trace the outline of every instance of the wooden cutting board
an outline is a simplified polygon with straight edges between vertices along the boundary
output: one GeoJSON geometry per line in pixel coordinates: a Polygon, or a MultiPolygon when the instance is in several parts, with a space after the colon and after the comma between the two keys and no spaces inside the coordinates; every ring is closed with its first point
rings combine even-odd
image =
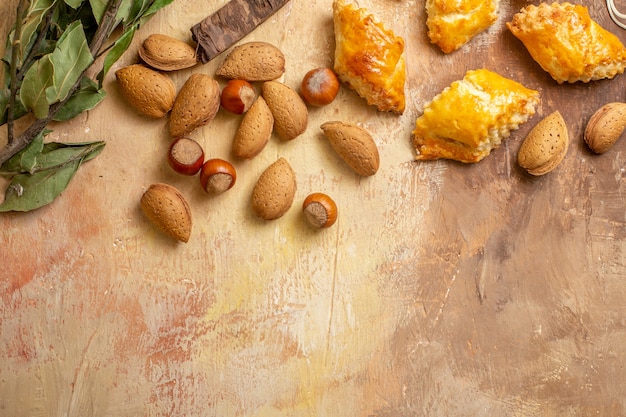
{"type": "MultiPolygon", "coordinates": [[[[558,85],[539,67],[504,25],[527,1],[501,1],[499,21],[459,51],[445,56],[427,41],[423,1],[360,1],[406,41],[408,105],[403,116],[380,114],[344,86],[333,104],[310,110],[308,132],[288,144],[273,137],[265,150],[252,161],[233,161],[239,173],[236,187],[219,197],[207,197],[196,179],[175,175],[164,160],[169,139],[165,120],[148,120],[135,113],[122,99],[112,75],[106,80],[107,100],[92,111],[55,128],[50,139],[68,141],[107,140],[103,154],[84,165],[63,195],[51,205],[28,214],[0,214],[0,415],[11,416],[548,416],[626,416],[626,307],[625,141],[601,157],[589,153],[581,138],[590,114],[609,101],[624,101],[625,76],[586,84],[558,85]],[[468,70],[485,67],[542,92],[538,113],[482,162],[471,166],[449,161],[415,162],[409,134],[425,103],[468,70]],[[514,163],[519,145],[532,126],[556,109],[564,115],[572,143],[559,169],[538,179],[528,176],[514,163]],[[162,181],[180,188],[192,207],[194,227],[189,244],[178,244],[159,234],[142,215],[138,201],[148,185],[162,181]],[[318,126],[328,119],[359,123],[372,132],[381,152],[381,170],[372,178],[359,178],[343,165],[324,139],[318,126]],[[256,219],[250,208],[250,192],[261,172],[282,155],[296,171],[298,189],[294,206],[283,218],[269,223],[256,219]],[[332,195],[339,207],[339,220],[331,229],[316,231],[306,225],[300,207],[307,194],[319,191],[332,195]]],[[[331,0],[293,0],[243,41],[260,40],[276,44],[288,57],[284,82],[295,88],[308,69],[331,65],[334,47],[331,0]]],[[[189,41],[190,27],[223,5],[225,1],[175,1],[145,25],[114,69],[137,62],[137,46],[149,34],[158,32],[189,41]]],[[[230,144],[241,117],[219,112],[215,120],[192,135],[211,157],[229,158],[230,144]]],[[[604,2],[585,1],[593,18],[626,42],[626,33],[610,21],[604,2]]],[[[191,72],[214,73],[220,57],[205,65],[171,75],[179,89],[191,72]]],[[[0,4],[2,34],[12,22],[17,0],[0,4]]]]}

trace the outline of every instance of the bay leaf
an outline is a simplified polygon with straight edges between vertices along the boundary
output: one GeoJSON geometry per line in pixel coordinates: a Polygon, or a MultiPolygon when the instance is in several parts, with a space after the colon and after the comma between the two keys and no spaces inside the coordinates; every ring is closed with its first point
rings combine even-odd
{"type": "Polygon", "coordinates": [[[108,4],[108,0],[89,0],[89,1],[93,15],[95,19],[98,24],[101,24],[104,15],[108,4]]]}
{"type": "Polygon", "coordinates": [[[114,43],[112,47],[108,52],[104,60],[103,67],[97,76],[98,81],[100,86],[102,86],[104,78],[110,69],[113,65],[123,54],[127,50],[131,43],[136,32],[136,28],[131,28],[124,32],[114,43]]]}
{"type": "Polygon", "coordinates": [[[121,22],[125,28],[129,27],[133,25],[133,19],[130,18],[131,13],[134,1],[132,0],[122,0],[119,8],[118,9],[116,17],[116,21],[121,22]]]}
{"type": "Polygon", "coordinates": [[[7,189],[4,202],[0,206],[0,212],[13,211],[28,211],[36,209],[48,204],[54,200],[67,186],[80,165],[80,160],[75,160],[57,169],[51,170],[40,171],[34,174],[17,174],[11,181],[7,189]]]}
{"type": "Polygon", "coordinates": [[[53,84],[53,74],[54,70],[48,55],[43,57],[34,63],[25,74],[19,93],[20,99],[24,106],[31,110],[36,118],[43,119],[48,115],[49,105],[46,95],[46,89],[53,84]]]}
{"type": "Polygon", "coordinates": [[[95,156],[104,148],[104,142],[79,143],[73,144],[51,142],[44,145],[41,153],[36,157],[36,163],[31,172],[39,172],[39,171],[55,169],[74,160],[83,160],[91,154],[96,153],[96,155],[91,155],[90,159],[95,156]]]}
{"type": "Polygon", "coordinates": [[[87,148],[88,152],[85,153],[82,159],[82,163],[88,161],[94,158],[105,148],[106,142],[102,141],[95,141],[97,142],[92,142],[74,143],[69,146],[79,146],[87,148]]]}
{"type": "MultiPolygon", "coordinates": [[[[38,30],[45,16],[57,0],[33,0],[29,2],[29,6],[25,16],[22,19],[22,24],[19,36],[20,41],[18,45],[19,49],[17,52],[19,65],[21,67],[24,62],[24,59],[28,54],[37,35],[38,30]]],[[[15,35],[13,32],[9,37],[7,44],[11,42],[15,35]]],[[[6,51],[8,58],[12,52],[8,47],[6,51]]],[[[11,62],[10,59],[6,62],[11,62]]]]}
{"type": "Polygon", "coordinates": [[[74,9],[78,9],[82,4],[84,0],[64,0],[66,4],[74,9]]]}
{"type": "Polygon", "coordinates": [[[154,0],[146,12],[142,15],[140,23],[143,24],[147,20],[151,18],[156,12],[165,7],[173,2],[173,0],[154,0]]]}
{"type": "Polygon", "coordinates": [[[144,0],[140,1],[136,1],[132,2],[131,6],[127,12],[125,19],[123,19],[127,22],[135,23],[146,11],[151,4],[153,0],[144,0]]]}
{"type": "Polygon", "coordinates": [[[69,99],[55,115],[53,119],[55,121],[64,121],[69,120],[77,116],[83,112],[92,109],[102,101],[106,97],[106,93],[103,88],[99,88],[97,83],[87,77],[83,77],[81,80],[81,85],[80,89],[73,93],[69,99]]]}
{"type": "Polygon", "coordinates": [[[23,149],[0,166],[0,170],[5,176],[7,175],[21,173],[31,173],[37,162],[37,156],[41,154],[44,146],[44,134],[41,133],[28,145],[23,149]]]}
{"type": "Polygon", "coordinates": [[[95,142],[68,144],[52,142],[45,144],[41,154],[36,159],[36,166],[33,174],[21,173],[13,176],[5,194],[5,200],[0,206],[0,212],[15,211],[30,211],[41,207],[50,203],[64,191],[82,163],[91,159],[98,155],[105,146],[104,142],[95,142]]]}
{"type": "Polygon", "coordinates": [[[80,78],[85,70],[92,64],[94,59],[89,49],[81,21],[75,21],[67,27],[57,42],[55,50],[48,55],[53,67],[53,83],[46,91],[46,95],[49,105],[64,100],[69,94],[71,89],[80,78]]]}

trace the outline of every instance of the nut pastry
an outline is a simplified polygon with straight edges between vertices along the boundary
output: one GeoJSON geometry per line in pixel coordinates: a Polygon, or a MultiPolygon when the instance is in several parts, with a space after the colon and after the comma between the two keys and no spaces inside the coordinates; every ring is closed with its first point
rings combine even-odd
{"type": "Polygon", "coordinates": [[[443,52],[448,53],[455,51],[468,42],[474,37],[488,28],[497,20],[497,11],[500,0],[427,0],[426,4],[428,35],[431,43],[438,45],[443,52]]]}
{"type": "Polygon", "coordinates": [[[543,3],[538,6],[530,5],[515,14],[511,22],[507,22],[507,27],[524,45],[534,60],[560,84],[566,82],[573,83],[579,81],[585,82],[606,78],[612,78],[616,75],[623,73],[626,66],[626,49],[617,37],[592,20],[586,7],[567,3],[543,3]]]}
{"type": "Polygon", "coordinates": [[[413,139],[417,160],[451,159],[467,163],[478,162],[485,157],[516,129],[533,115],[539,102],[539,92],[525,87],[517,82],[485,69],[469,70],[462,80],[455,81],[426,104],[423,114],[417,119],[413,139]]]}
{"type": "Polygon", "coordinates": [[[379,111],[389,111],[400,115],[404,112],[406,99],[404,89],[406,78],[406,73],[404,51],[404,40],[385,27],[364,8],[359,8],[353,3],[348,4],[343,0],[333,0],[333,14],[335,38],[335,54],[334,69],[340,80],[344,82],[371,105],[376,106],[379,111]]]}

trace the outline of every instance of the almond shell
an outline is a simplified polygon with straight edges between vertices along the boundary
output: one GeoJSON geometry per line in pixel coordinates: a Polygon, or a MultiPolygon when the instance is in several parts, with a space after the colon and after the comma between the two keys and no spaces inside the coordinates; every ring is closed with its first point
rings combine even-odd
{"type": "Polygon", "coordinates": [[[230,79],[240,79],[248,81],[263,81],[274,80],[280,77],[285,71],[285,57],[281,50],[269,43],[265,42],[254,41],[239,45],[232,49],[221,64],[216,71],[216,75],[230,79]]]}
{"type": "Polygon", "coordinates": [[[268,106],[263,97],[258,96],[254,103],[244,115],[234,137],[233,146],[233,152],[235,156],[245,159],[252,159],[262,151],[269,141],[273,128],[274,118],[268,106]]]}
{"type": "Polygon", "coordinates": [[[186,81],[176,97],[170,115],[170,133],[173,138],[185,136],[189,134],[198,128],[207,124],[214,118],[218,111],[220,106],[220,88],[218,82],[209,75],[202,73],[193,73],[186,81]]]}
{"type": "Polygon", "coordinates": [[[346,164],[360,176],[372,176],[378,171],[380,164],[380,155],[376,143],[368,131],[361,127],[354,124],[337,121],[329,121],[320,126],[334,151],[343,159],[346,164]]]}
{"type": "Polygon", "coordinates": [[[190,45],[178,39],[162,34],[151,34],[143,41],[141,46],[138,51],[139,57],[148,65],[153,68],[164,71],[170,71],[179,70],[195,66],[197,62],[195,49],[190,45]]]}
{"type": "Polygon", "coordinates": [[[555,169],[561,162],[564,158],[567,152],[569,144],[569,140],[567,127],[563,118],[558,110],[547,116],[536,124],[527,135],[519,149],[517,159],[519,165],[527,170],[529,174],[537,176],[543,175],[555,169]]]}
{"type": "Polygon", "coordinates": [[[182,242],[187,243],[190,237],[192,228],[192,220],[190,207],[183,195],[174,187],[168,184],[162,183],[157,183],[151,185],[143,194],[140,201],[141,209],[148,219],[162,232],[168,236],[182,242]]]}
{"type": "Polygon", "coordinates": [[[308,109],[304,101],[296,91],[287,85],[277,81],[267,81],[262,84],[262,95],[271,111],[274,119],[274,130],[281,139],[286,140],[292,140],[299,136],[306,131],[308,123],[308,109]]]}
{"type": "Polygon", "coordinates": [[[142,115],[153,118],[162,118],[172,109],[176,96],[176,88],[174,82],[166,75],[140,64],[134,64],[115,71],[115,75],[122,95],[127,102],[142,115]]]}
{"type": "Polygon", "coordinates": [[[267,168],[260,176],[256,183],[252,193],[252,209],[257,216],[265,220],[273,220],[279,218],[285,214],[289,209],[292,206],[296,191],[296,180],[294,171],[286,159],[281,157],[267,168]]]}
{"type": "Polygon", "coordinates": [[[587,124],[584,134],[584,141],[593,152],[597,154],[602,154],[609,150],[617,141],[621,136],[626,126],[626,103],[618,102],[606,103],[592,115],[587,124]]]}

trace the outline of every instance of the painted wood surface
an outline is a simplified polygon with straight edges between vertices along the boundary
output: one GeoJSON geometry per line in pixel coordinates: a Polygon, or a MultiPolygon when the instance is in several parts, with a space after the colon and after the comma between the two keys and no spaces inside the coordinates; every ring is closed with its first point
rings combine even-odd
{"type": "MultiPolygon", "coordinates": [[[[107,140],[101,156],[85,164],[63,195],[52,204],[33,213],[0,215],[0,416],[394,416],[626,416],[626,294],[625,141],[601,157],[589,153],[582,141],[583,126],[594,111],[607,102],[624,100],[625,76],[587,84],[557,85],[537,66],[503,24],[528,1],[501,1],[499,21],[459,51],[445,56],[427,41],[423,1],[368,0],[359,2],[406,40],[408,105],[404,116],[378,113],[345,87],[332,105],[310,110],[308,132],[289,143],[272,138],[267,148],[252,161],[234,161],[239,175],[237,186],[222,196],[206,197],[197,178],[180,177],[164,161],[169,142],[166,120],[143,119],[123,101],[112,76],[104,83],[109,96],[101,106],[69,123],[53,126],[52,141],[107,140]],[[409,134],[425,103],[470,68],[488,67],[542,93],[538,113],[482,162],[470,166],[448,161],[415,162],[409,134]],[[561,167],[542,178],[529,177],[515,164],[516,151],[530,128],[557,108],[566,119],[572,144],[561,167]],[[153,182],[167,182],[181,189],[191,204],[195,224],[189,244],[177,244],[155,231],[139,210],[140,195],[153,182]],[[373,134],[381,152],[381,169],[373,178],[358,178],[341,162],[320,133],[319,125],[329,119],[360,123],[373,134]],[[298,188],[294,205],[283,218],[268,223],[254,218],[249,198],[258,175],[280,156],[287,158],[296,172],[298,188]],[[333,196],[339,207],[339,222],[328,230],[316,231],[307,226],[299,206],[307,194],[319,191],[333,196]]],[[[279,46],[288,58],[284,82],[295,88],[309,68],[332,65],[334,43],[330,0],[294,0],[244,40],[263,40],[279,46]]],[[[139,42],[152,32],[190,40],[189,28],[226,3],[188,0],[171,4],[140,30],[131,48],[114,69],[136,62],[139,42]]],[[[210,157],[229,158],[230,144],[240,118],[220,110],[216,119],[193,134],[210,157]]],[[[584,1],[594,19],[626,41],[626,34],[610,21],[604,2],[584,1]]],[[[178,88],[193,71],[213,74],[220,58],[205,65],[171,75],[178,88]]],[[[13,18],[15,0],[1,3],[3,34],[13,18]]]]}

